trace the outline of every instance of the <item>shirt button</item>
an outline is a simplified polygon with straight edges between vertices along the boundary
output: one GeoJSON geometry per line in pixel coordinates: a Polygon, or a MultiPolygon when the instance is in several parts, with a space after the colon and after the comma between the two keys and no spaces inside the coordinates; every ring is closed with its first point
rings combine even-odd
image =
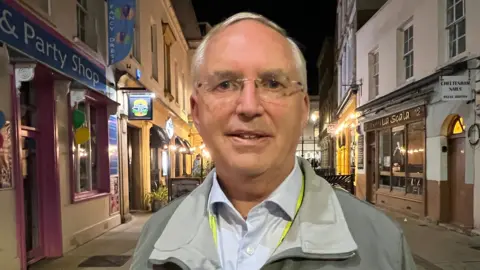
{"type": "Polygon", "coordinates": [[[246,252],[248,255],[252,255],[254,252],[254,248],[250,247],[249,246],[246,250],[246,252]]]}

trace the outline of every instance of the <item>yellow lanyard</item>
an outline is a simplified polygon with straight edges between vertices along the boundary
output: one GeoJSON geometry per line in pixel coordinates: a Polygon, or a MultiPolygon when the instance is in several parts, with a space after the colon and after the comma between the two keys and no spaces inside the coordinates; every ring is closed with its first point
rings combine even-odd
{"type": "MultiPolygon", "coordinates": [[[[303,176],[302,179],[302,183],[299,196],[297,200],[295,211],[295,214],[293,220],[289,221],[286,225],[283,231],[280,239],[278,243],[276,248],[278,248],[283,241],[290,229],[292,224],[295,219],[302,204],[304,196],[304,187],[305,181],[303,176]]],[[[217,229],[217,223],[216,216],[209,213],[209,222],[213,237],[215,245],[218,246],[217,229]]]]}

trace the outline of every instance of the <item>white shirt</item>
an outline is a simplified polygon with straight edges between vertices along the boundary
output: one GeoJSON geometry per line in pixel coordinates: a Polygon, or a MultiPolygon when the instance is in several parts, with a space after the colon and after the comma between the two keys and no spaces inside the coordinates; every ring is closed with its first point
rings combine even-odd
{"type": "Polygon", "coordinates": [[[217,224],[217,231],[218,251],[223,270],[256,270],[261,268],[267,261],[276,249],[286,225],[290,221],[294,219],[296,206],[301,188],[303,175],[296,159],[295,160],[295,165],[292,171],[278,188],[263,202],[251,209],[245,221],[233,206],[220,187],[215,172],[212,186],[209,196],[208,204],[210,213],[216,216],[217,224]]]}

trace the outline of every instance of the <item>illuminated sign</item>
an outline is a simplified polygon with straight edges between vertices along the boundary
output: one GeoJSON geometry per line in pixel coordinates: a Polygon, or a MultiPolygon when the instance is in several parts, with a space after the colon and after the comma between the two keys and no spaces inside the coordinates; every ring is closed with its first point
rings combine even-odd
{"type": "Polygon", "coordinates": [[[147,94],[136,94],[134,95],[132,94],[128,96],[128,120],[153,120],[153,99],[151,95],[147,94]]]}

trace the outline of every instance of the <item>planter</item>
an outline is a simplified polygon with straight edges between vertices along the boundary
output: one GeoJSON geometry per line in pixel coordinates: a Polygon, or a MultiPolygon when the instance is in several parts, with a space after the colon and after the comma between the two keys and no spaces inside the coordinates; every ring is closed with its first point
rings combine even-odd
{"type": "Polygon", "coordinates": [[[160,200],[152,200],[151,206],[152,210],[152,212],[156,212],[165,206],[167,204],[164,201],[160,200]]]}

